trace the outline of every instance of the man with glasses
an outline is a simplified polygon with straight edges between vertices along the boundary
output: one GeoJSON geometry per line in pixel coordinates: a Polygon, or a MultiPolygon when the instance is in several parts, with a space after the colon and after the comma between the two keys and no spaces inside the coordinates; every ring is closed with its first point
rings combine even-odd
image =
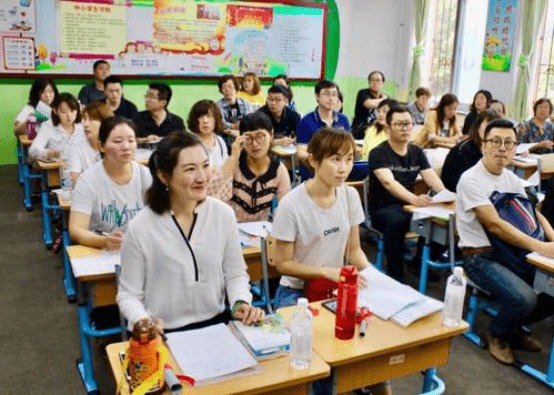
{"type": "Polygon", "coordinates": [[[500,217],[491,200],[493,193],[510,193],[526,195],[521,179],[505,167],[510,163],[515,153],[516,133],[514,126],[509,120],[500,119],[490,122],[486,127],[481,148],[484,157],[474,166],[463,173],[457,186],[456,213],[456,225],[466,273],[471,280],[491,294],[500,302],[501,306],[489,327],[489,350],[492,356],[501,363],[510,364],[514,362],[513,347],[536,352],[541,351],[541,343],[521,331],[521,326],[530,324],[554,314],[554,298],[544,294],[537,295],[533,288],[534,268],[523,259],[519,262],[515,260],[503,261],[501,252],[492,248],[491,239],[500,240],[508,248],[514,247],[527,251],[534,251],[554,258],[554,231],[546,219],[537,210],[535,212],[538,223],[543,228],[545,237],[548,241],[541,241],[531,237],[500,217]]]}
{"type": "Polygon", "coordinates": [[[273,143],[283,145],[292,145],[296,136],[299,121],[301,117],[298,113],[287,106],[288,96],[288,92],[287,88],[281,85],[274,85],[268,89],[268,95],[266,104],[257,111],[261,112],[268,116],[273,126],[273,130],[274,138],[273,143]]]}
{"type": "Polygon", "coordinates": [[[433,191],[438,192],[443,190],[444,186],[438,175],[431,167],[423,151],[420,147],[409,143],[412,136],[413,123],[411,114],[407,108],[402,106],[393,106],[387,114],[386,121],[390,128],[390,134],[389,139],[380,144],[371,151],[369,157],[370,181],[369,197],[370,201],[370,210],[372,225],[378,230],[384,233],[384,245],[388,266],[388,274],[399,281],[403,281],[404,273],[403,260],[405,236],[409,229],[412,215],[403,210],[404,205],[426,206],[432,202],[430,196],[423,194],[418,196],[414,192],[414,186],[417,176],[421,175],[424,181],[433,191]]]}
{"type": "MultiPolygon", "coordinates": [[[[338,99],[338,87],[334,82],[327,80],[320,80],[315,87],[315,97],[318,104],[314,111],[309,113],[301,119],[298,126],[297,141],[298,147],[297,156],[300,161],[307,161],[308,155],[307,146],[311,138],[322,127],[342,128],[350,132],[350,126],[348,118],[344,115],[334,110],[338,99]]],[[[309,170],[302,164],[299,170],[303,179],[311,178],[312,176],[309,170]]]]}
{"type": "Polygon", "coordinates": [[[145,97],[145,106],[146,110],[141,112],[137,113],[133,119],[137,127],[137,131],[136,135],[139,142],[151,142],[163,137],[172,132],[186,130],[182,118],[168,111],[167,108],[172,96],[171,88],[167,85],[162,83],[151,83],[145,97]]]}

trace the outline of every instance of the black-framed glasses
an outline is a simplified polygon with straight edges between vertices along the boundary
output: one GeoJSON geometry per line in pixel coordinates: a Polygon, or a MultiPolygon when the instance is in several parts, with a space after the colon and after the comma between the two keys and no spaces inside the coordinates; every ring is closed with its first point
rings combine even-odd
{"type": "Polygon", "coordinates": [[[260,134],[250,135],[243,135],[244,139],[244,142],[247,144],[251,144],[255,141],[254,140],[259,143],[263,143],[266,141],[267,137],[266,133],[258,133],[260,134]]]}
{"type": "Polygon", "coordinates": [[[398,129],[411,129],[413,126],[413,122],[395,122],[390,125],[398,129]]]}
{"type": "Polygon", "coordinates": [[[508,139],[504,140],[503,140],[499,138],[496,138],[492,139],[488,139],[484,141],[486,142],[490,142],[493,147],[497,149],[504,145],[504,146],[506,150],[510,150],[514,148],[516,144],[516,141],[508,139]]]}

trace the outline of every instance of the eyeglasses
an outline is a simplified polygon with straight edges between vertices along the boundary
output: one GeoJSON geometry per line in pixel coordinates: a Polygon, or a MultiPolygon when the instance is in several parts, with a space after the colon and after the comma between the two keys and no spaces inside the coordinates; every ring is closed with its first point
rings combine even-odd
{"type": "Polygon", "coordinates": [[[255,141],[254,140],[259,143],[262,143],[266,141],[267,137],[266,133],[258,133],[260,134],[252,135],[243,135],[245,143],[250,145],[251,144],[255,141]]]}
{"type": "Polygon", "coordinates": [[[156,95],[151,94],[147,94],[143,97],[146,99],[159,100],[159,97],[156,95]]]}
{"type": "Polygon", "coordinates": [[[503,143],[506,150],[510,150],[514,148],[516,144],[516,141],[511,140],[507,139],[508,140],[504,140],[497,138],[493,138],[495,139],[489,139],[484,141],[486,142],[490,142],[493,147],[497,149],[501,147],[503,143]]]}
{"type": "Polygon", "coordinates": [[[337,98],[338,96],[338,92],[330,92],[324,91],[320,93],[320,95],[326,97],[330,97],[337,98]]]}
{"type": "Polygon", "coordinates": [[[368,81],[373,82],[383,82],[383,80],[381,79],[373,79],[373,78],[368,81]]]}
{"type": "Polygon", "coordinates": [[[411,122],[395,122],[397,123],[393,123],[390,125],[398,129],[410,129],[413,127],[413,123],[411,122]]]}
{"type": "Polygon", "coordinates": [[[267,101],[270,102],[277,103],[284,102],[287,100],[283,98],[278,97],[280,98],[268,97],[267,101]]]}

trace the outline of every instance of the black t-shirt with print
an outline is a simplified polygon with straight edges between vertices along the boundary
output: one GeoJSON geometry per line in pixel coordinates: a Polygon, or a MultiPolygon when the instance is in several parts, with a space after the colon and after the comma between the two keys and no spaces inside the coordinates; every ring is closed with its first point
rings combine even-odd
{"type": "Polygon", "coordinates": [[[379,209],[393,205],[403,205],[408,204],[393,196],[385,189],[381,183],[373,173],[373,171],[378,169],[387,168],[391,170],[395,180],[404,186],[408,191],[413,192],[415,181],[420,172],[431,167],[422,149],[415,145],[409,143],[407,155],[402,156],[398,155],[390,146],[389,142],[385,141],[377,146],[371,151],[368,159],[370,172],[370,211],[373,212],[379,209]]]}

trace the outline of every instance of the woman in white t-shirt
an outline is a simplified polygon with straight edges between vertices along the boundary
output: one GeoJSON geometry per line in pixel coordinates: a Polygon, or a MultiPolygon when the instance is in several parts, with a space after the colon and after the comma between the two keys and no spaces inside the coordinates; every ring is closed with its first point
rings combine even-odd
{"type": "MultiPolygon", "coordinates": [[[[27,130],[27,122],[30,116],[35,114],[37,107],[45,109],[46,114],[41,113],[44,118],[49,118],[50,116],[51,110],[49,111],[51,104],[58,95],[58,90],[54,82],[48,78],[42,78],[34,81],[30,91],[28,104],[23,107],[18,114],[14,122],[14,131],[16,135],[25,134],[27,130]]],[[[40,122],[42,120],[39,119],[36,121],[40,122]]]]}
{"type": "Polygon", "coordinates": [[[156,322],[159,331],[185,330],[227,321],[230,317],[225,311],[225,298],[230,301],[232,317],[248,324],[263,319],[263,310],[251,306],[251,296],[246,268],[239,241],[237,223],[232,209],[224,203],[206,195],[212,171],[206,150],[194,134],[183,132],[170,134],[159,143],[149,162],[153,182],[146,194],[147,205],[130,223],[122,249],[121,272],[117,301],[121,312],[128,319],[130,328],[138,321],[149,319],[156,322]]]}
{"type": "Polygon", "coordinates": [[[211,164],[215,171],[221,167],[228,156],[228,150],[225,142],[219,134],[224,130],[224,126],[221,114],[215,102],[208,100],[202,100],[195,103],[191,109],[189,115],[187,122],[189,130],[197,135],[206,148],[208,153],[211,164]]]}
{"type": "Polygon", "coordinates": [[[85,138],[81,121],[81,113],[80,106],[76,98],[71,93],[60,93],[52,103],[52,112],[51,119],[42,124],[36,138],[33,141],[29,149],[29,156],[34,159],[49,160],[55,160],[69,157],[69,149],[72,141],[80,141],[84,142],[85,138]]]}
{"type": "Polygon", "coordinates": [[[105,248],[109,250],[119,250],[123,241],[123,233],[127,227],[129,222],[142,208],[144,204],[144,193],[151,183],[152,178],[147,168],[134,161],[134,157],[137,145],[135,135],[135,128],[133,123],[126,119],[118,117],[111,117],[102,121],[99,131],[100,149],[102,160],[94,164],[80,176],[72,193],[72,200],[69,227],[71,239],[76,243],[98,248],[105,248]]]}
{"type": "Polygon", "coordinates": [[[113,112],[107,104],[102,102],[95,102],[86,106],[83,111],[82,122],[83,127],[87,142],[73,140],[70,147],[69,162],[69,167],[71,174],[71,181],[74,186],[79,175],[85,171],[95,163],[101,159],[100,150],[99,131],[102,120],[115,116],[113,112]]]}
{"type": "MultiPolygon", "coordinates": [[[[341,268],[345,261],[361,270],[367,267],[369,263],[360,245],[358,225],[364,221],[364,215],[359,195],[354,188],[345,186],[344,182],[352,169],[355,149],[355,143],[351,134],[341,129],[323,128],[314,134],[308,145],[308,162],[314,171],[314,177],[299,186],[283,197],[277,210],[273,226],[272,234],[276,239],[276,254],[275,261],[278,271],[283,275],[275,297],[277,306],[294,305],[305,292],[313,296],[312,300],[317,300],[320,293],[323,299],[332,288],[336,288],[341,268]]],[[[371,387],[372,394],[390,394],[390,382],[384,382],[371,387]]],[[[361,287],[365,286],[365,281],[361,275],[358,280],[361,287]]]]}

